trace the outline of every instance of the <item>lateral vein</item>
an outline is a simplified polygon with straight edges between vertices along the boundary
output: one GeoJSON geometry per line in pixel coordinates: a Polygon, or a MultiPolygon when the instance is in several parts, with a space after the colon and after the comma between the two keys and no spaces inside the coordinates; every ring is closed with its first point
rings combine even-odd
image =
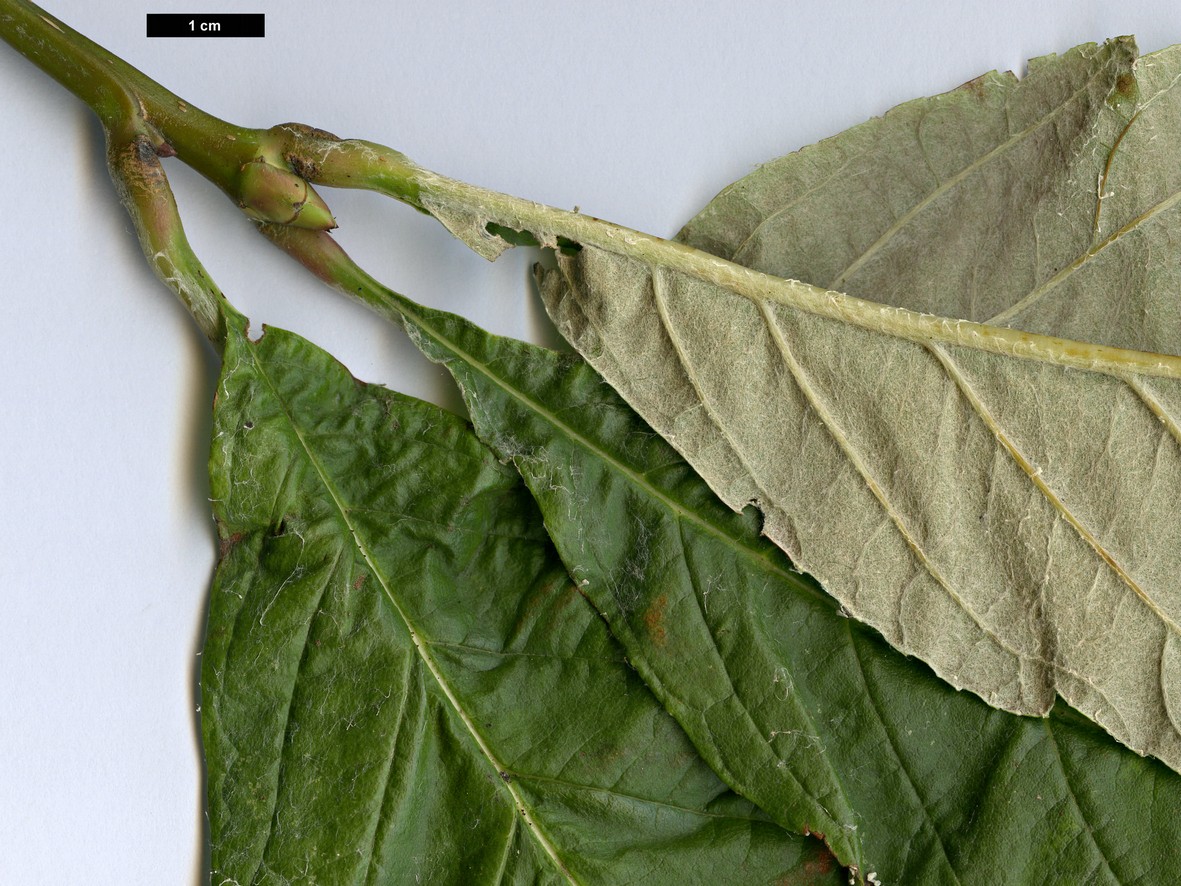
{"type": "Polygon", "coordinates": [[[930,559],[853,445],[818,391],[814,388],[784,337],[766,303],[760,303],[759,307],[766,325],[796,383],[835,442],[889,517],[917,560],[943,590],[972,620],[983,634],[1003,650],[1019,660],[1038,660],[1033,657],[1012,648],[981,620],[930,559]]]}
{"type": "MultiPolygon", "coordinates": [[[[471,736],[486,759],[498,773],[507,769],[489,746],[459,701],[409,615],[398,602],[387,577],[350,518],[349,509],[327,472],[304,437],[302,432],[254,349],[251,345],[249,351],[256,369],[279,404],[300,445],[354,541],[356,548],[379,583],[394,610],[405,625],[415,649],[452,708],[471,736]]],[[[572,886],[580,886],[561,860],[555,847],[534,819],[524,798],[511,782],[497,779],[503,783],[513,799],[515,805],[531,826],[530,830],[558,870],[572,886]]]]}
{"type": "Polygon", "coordinates": [[[1163,611],[1127,570],[1056,494],[1043,477],[1007,434],[951,357],[940,346],[932,344],[929,348],[998,441],[1041,493],[1116,575],[1149,609],[1153,614],[1175,634],[1181,636],[1181,627],[1163,611]]]}

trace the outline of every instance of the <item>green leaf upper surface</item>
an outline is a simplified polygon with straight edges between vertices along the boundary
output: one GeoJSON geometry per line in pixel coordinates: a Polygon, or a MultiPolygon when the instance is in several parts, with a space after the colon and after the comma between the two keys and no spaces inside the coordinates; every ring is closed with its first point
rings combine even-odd
{"type": "Polygon", "coordinates": [[[230,320],[215,417],[211,478],[223,551],[212,594],[202,672],[202,717],[215,883],[605,883],[836,882],[840,872],[818,842],[786,833],[721,783],[630,668],[600,619],[573,585],[545,536],[536,507],[513,469],[500,465],[463,422],[439,409],[357,381],[326,354],[296,336],[274,329],[252,343],[241,321],[230,320]]]}
{"type": "Polygon", "coordinates": [[[571,572],[625,646],[629,659],[719,773],[778,819],[814,822],[818,805],[838,824],[824,836],[841,854],[883,883],[1156,883],[1181,878],[1181,776],[1122,747],[1068,710],[1057,709],[1046,719],[1015,717],[953,690],[918,662],[902,657],[870,630],[850,619],[809,579],[794,572],[783,554],[759,535],[756,516],[729,512],[680,458],[578,358],[486,334],[460,318],[401,302],[409,330],[426,354],[448,366],[462,388],[479,434],[519,468],[542,508],[548,529],[571,572]]]}
{"type": "Polygon", "coordinates": [[[803,275],[804,284],[744,275],[728,263],[712,269],[697,254],[666,262],[587,245],[545,277],[542,294],[564,334],[648,422],[680,451],[726,503],[736,510],[753,503],[765,514],[764,531],[854,615],[879,629],[891,644],[928,662],[941,677],[1008,711],[1044,715],[1059,695],[1130,747],[1181,768],[1181,512],[1181,369],[1175,249],[1180,191],[1181,53],[1172,51],[1138,60],[1129,39],[1032,62],[1026,79],[990,74],[947,96],[920,100],[768,167],[729,189],[686,229],[685,241],[766,273],[803,275]],[[868,301],[818,287],[852,287],[868,301]]]}

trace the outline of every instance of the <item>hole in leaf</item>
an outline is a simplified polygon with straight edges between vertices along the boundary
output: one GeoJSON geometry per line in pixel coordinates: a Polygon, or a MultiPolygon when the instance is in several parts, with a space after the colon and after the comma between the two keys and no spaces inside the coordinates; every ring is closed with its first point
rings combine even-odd
{"type": "Polygon", "coordinates": [[[485,227],[488,233],[498,237],[515,246],[540,246],[540,241],[530,232],[517,230],[490,221],[485,227]]]}
{"type": "MultiPolygon", "coordinates": [[[[536,247],[541,245],[537,237],[531,232],[518,230],[493,222],[489,222],[484,226],[487,232],[504,240],[514,246],[529,246],[536,247]]],[[[579,243],[563,236],[557,236],[558,251],[565,255],[573,255],[583,248],[579,243]]]]}

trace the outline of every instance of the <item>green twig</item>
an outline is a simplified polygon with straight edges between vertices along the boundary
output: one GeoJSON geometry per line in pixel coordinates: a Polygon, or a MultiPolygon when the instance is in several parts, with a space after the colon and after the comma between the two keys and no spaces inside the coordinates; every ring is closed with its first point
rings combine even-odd
{"type": "Polygon", "coordinates": [[[111,126],[107,131],[107,160],[110,173],[135,226],[145,256],[156,275],[179,296],[207,338],[220,350],[224,341],[226,313],[233,311],[191,248],[184,231],[175,200],[158,154],[158,147],[146,132],[134,128],[129,132],[111,126]]]}
{"type": "Polygon", "coordinates": [[[264,130],[238,128],[201,112],[25,0],[0,0],[0,35],[89,104],[109,128],[117,124],[146,134],[162,156],[172,153],[217,184],[255,220],[322,230],[334,227],[330,211],[309,185],[313,183],[376,190],[430,213],[472,249],[490,259],[519,242],[535,243],[566,251],[590,246],[642,264],[664,268],[765,305],[777,304],[922,344],[943,343],[1121,375],[1130,371],[1161,377],[1181,377],[1181,357],[1074,342],[993,325],[938,317],[876,303],[765,274],[676,243],[593,218],[469,185],[426,170],[392,149],[368,141],[344,139],[303,124],[283,124],[264,130]]]}
{"type": "Polygon", "coordinates": [[[218,186],[252,218],[321,229],[335,227],[328,208],[303,177],[279,161],[271,131],[238,127],[194,107],[125,62],[27,0],[0,0],[0,37],[94,109],[104,126],[148,132],[159,156],[175,156],[218,186]]]}

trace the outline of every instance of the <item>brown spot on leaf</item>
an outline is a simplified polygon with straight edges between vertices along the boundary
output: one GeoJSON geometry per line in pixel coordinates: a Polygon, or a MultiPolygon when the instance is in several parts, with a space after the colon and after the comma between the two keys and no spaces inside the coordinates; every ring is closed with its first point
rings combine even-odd
{"type": "Polygon", "coordinates": [[[819,874],[826,874],[832,871],[836,865],[836,859],[830,854],[826,853],[809,860],[805,865],[805,869],[812,873],[819,874]]]}
{"type": "Polygon", "coordinates": [[[668,601],[667,594],[662,594],[653,601],[644,614],[644,622],[650,637],[659,646],[663,646],[667,638],[667,632],[663,622],[668,601]]]}
{"type": "Polygon", "coordinates": [[[359,590],[362,586],[367,578],[367,575],[362,573],[355,579],[352,585],[352,589],[355,591],[359,590]]]}
{"type": "Polygon", "coordinates": [[[986,97],[986,91],[985,82],[988,75],[982,75],[962,84],[958,89],[969,92],[976,98],[982,102],[986,97]]]}
{"type": "Polygon", "coordinates": [[[1136,83],[1135,78],[1130,72],[1125,72],[1118,77],[1116,83],[1116,89],[1119,94],[1125,97],[1130,98],[1134,96],[1136,83]]]}
{"type": "Polygon", "coordinates": [[[775,886],[799,886],[799,884],[807,884],[814,883],[830,874],[837,869],[837,862],[831,854],[825,852],[809,859],[800,866],[779,876],[775,881],[775,886]]]}

